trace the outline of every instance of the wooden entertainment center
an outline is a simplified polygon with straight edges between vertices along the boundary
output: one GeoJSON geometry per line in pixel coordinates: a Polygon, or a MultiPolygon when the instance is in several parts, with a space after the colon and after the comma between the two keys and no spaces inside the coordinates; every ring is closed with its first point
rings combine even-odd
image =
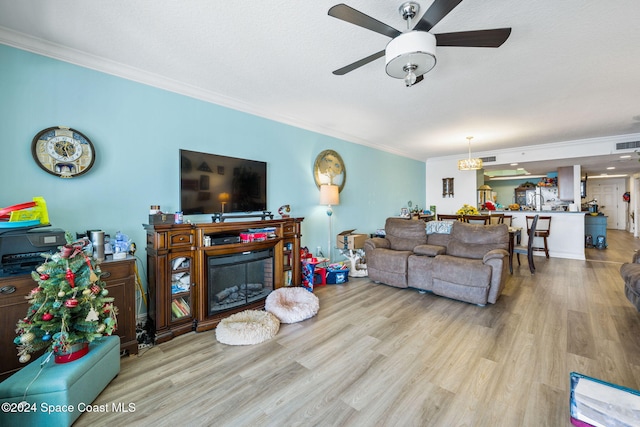
{"type": "Polygon", "coordinates": [[[147,235],[147,270],[149,303],[148,314],[155,327],[155,343],[162,343],[178,335],[192,331],[203,331],[212,329],[224,318],[234,313],[248,309],[260,309],[264,307],[264,297],[241,306],[212,313],[211,304],[212,294],[208,289],[211,259],[265,250],[272,254],[273,262],[267,274],[274,290],[283,286],[299,286],[301,282],[300,257],[301,218],[283,218],[270,220],[190,224],[160,224],[144,225],[147,235]],[[269,237],[255,241],[236,242],[240,235],[254,229],[270,229],[269,237]],[[228,236],[231,242],[225,241],[228,236]]]}

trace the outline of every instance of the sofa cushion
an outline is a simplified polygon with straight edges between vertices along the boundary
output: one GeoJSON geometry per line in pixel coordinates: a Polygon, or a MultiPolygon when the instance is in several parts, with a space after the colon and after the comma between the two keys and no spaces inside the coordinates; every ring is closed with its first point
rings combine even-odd
{"type": "Polygon", "coordinates": [[[501,249],[508,250],[509,240],[508,227],[506,224],[492,225],[469,224],[458,221],[453,224],[451,235],[451,239],[447,247],[447,254],[465,258],[482,259],[485,254],[491,250],[496,249],[501,249]]]}
{"type": "Polygon", "coordinates": [[[407,272],[407,259],[413,253],[410,251],[403,251],[379,248],[375,250],[373,254],[367,256],[367,267],[383,271],[398,272],[404,274],[407,272]]]}
{"type": "Polygon", "coordinates": [[[488,288],[490,283],[492,271],[491,267],[485,264],[480,260],[464,258],[448,255],[439,255],[433,264],[433,279],[439,279],[445,282],[467,286],[488,288]]]}
{"type": "Polygon", "coordinates": [[[435,233],[427,236],[427,244],[446,247],[451,239],[451,235],[449,234],[443,234],[435,233]]]}
{"type": "Polygon", "coordinates": [[[390,248],[393,250],[404,251],[412,251],[417,245],[426,244],[427,242],[427,237],[425,229],[424,222],[399,218],[389,218],[386,220],[385,227],[386,238],[390,243],[390,248]]]}
{"type": "Polygon", "coordinates": [[[419,245],[414,248],[413,252],[418,255],[421,255],[433,257],[447,253],[446,252],[446,247],[437,245],[425,244],[427,245],[419,245]]]}

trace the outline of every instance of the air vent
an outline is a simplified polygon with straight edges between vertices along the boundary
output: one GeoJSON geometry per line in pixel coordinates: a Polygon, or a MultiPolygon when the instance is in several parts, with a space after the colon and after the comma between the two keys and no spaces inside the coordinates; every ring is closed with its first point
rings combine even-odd
{"type": "Polygon", "coordinates": [[[491,162],[495,162],[496,161],[496,157],[494,156],[491,156],[487,157],[483,157],[480,159],[484,162],[483,163],[491,162]]]}
{"type": "Polygon", "coordinates": [[[616,150],[624,150],[631,149],[640,148],[640,141],[634,141],[630,142],[618,143],[616,145],[616,150]]]}

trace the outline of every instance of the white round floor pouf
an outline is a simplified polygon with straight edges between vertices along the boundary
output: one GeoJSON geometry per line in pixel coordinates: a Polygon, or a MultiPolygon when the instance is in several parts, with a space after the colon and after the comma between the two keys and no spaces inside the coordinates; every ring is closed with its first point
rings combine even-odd
{"type": "Polygon", "coordinates": [[[246,310],[222,319],[216,328],[216,337],[219,342],[230,345],[246,345],[257,344],[268,340],[274,337],[277,333],[279,329],[280,323],[277,317],[266,311],[250,310],[246,310]]]}
{"type": "Polygon", "coordinates": [[[272,313],[283,323],[293,323],[308,319],[316,315],[319,309],[319,300],[316,295],[302,287],[284,287],[271,292],[267,297],[265,303],[265,310],[272,313]]]}

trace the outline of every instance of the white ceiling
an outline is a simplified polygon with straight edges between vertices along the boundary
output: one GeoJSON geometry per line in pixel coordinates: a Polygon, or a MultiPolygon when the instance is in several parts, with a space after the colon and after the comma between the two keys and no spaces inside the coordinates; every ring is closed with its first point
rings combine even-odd
{"type": "MultiPolygon", "coordinates": [[[[437,49],[437,65],[420,84],[410,88],[385,74],[383,58],[342,76],[332,75],[332,71],[385,48],[389,38],[329,16],[327,10],[340,1],[267,0],[256,2],[197,0],[20,0],[0,0],[0,42],[165,88],[286,123],[421,160],[467,152],[467,135],[473,135],[472,151],[487,152],[514,147],[640,133],[640,24],[640,3],[636,0],[560,0],[465,0],[433,28],[432,33],[511,27],[511,36],[500,49],[443,47],[437,49]]],[[[401,31],[406,25],[396,10],[403,1],[351,0],[346,4],[401,31]]],[[[420,16],[433,1],[422,0],[420,16]]]]}

